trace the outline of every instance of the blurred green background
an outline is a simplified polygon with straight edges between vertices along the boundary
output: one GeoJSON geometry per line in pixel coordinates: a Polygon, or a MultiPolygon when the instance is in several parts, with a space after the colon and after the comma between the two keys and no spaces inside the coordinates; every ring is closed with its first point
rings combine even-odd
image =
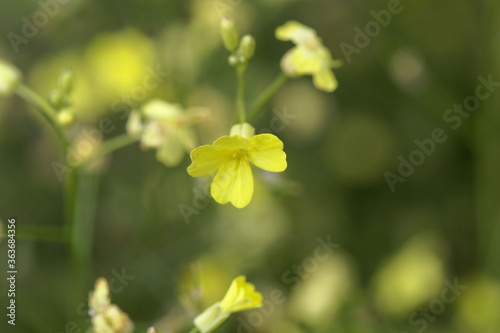
{"type": "MultiPolygon", "coordinates": [[[[52,163],[65,161],[50,127],[24,102],[16,97],[0,98],[0,219],[17,218],[17,326],[7,325],[4,314],[0,326],[2,332],[84,333],[88,327],[85,302],[95,280],[101,276],[111,280],[125,271],[128,277],[119,283],[111,299],[133,319],[138,333],[155,323],[164,332],[186,332],[194,315],[221,298],[233,277],[244,273],[268,301],[275,292],[285,295],[261,310],[234,316],[220,331],[235,332],[370,332],[487,333],[500,331],[500,122],[500,92],[494,92],[454,130],[442,119],[446,111],[475,93],[479,76],[500,81],[500,3],[492,0],[401,1],[401,12],[391,16],[391,21],[347,59],[340,45],[355,45],[356,27],[362,29],[375,18],[369,12],[385,10],[392,1],[295,0],[92,1],[0,2],[0,57],[15,64],[24,74],[24,81],[45,97],[55,85],[61,69],[70,67],[76,74],[74,109],[78,124],[70,130],[75,138],[85,129],[97,128],[101,119],[110,119],[114,129],[105,135],[106,139],[124,133],[127,110],[155,97],[189,106],[209,106],[212,118],[198,126],[200,143],[209,143],[228,132],[234,115],[235,75],[219,38],[220,15],[233,17],[241,34],[250,32],[258,43],[246,77],[249,104],[280,71],[278,62],[292,44],[275,40],[274,29],[292,18],[314,28],[335,57],[345,62],[336,72],[340,88],[330,95],[314,89],[309,76],[289,81],[259,118],[252,122],[258,131],[269,129],[284,141],[289,165],[285,173],[277,175],[256,172],[256,188],[252,204],[242,210],[201,199],[199,194],[207,185],[187,176],[188,156],[179,167],[167,168],[155,159],[154,151],[142,151],[137,143],[118,151],[81,175],[83,208],[80,217],[86,220],[90,237],[82,236],[92,255],[76,289],[67,246],[64,242],[64,186],[54,172],[52,163]],[[399,156],[407,159],[418,147],[414,141],[428,139],[435,128],[442,128],[448,137],[413,173],[391,191],[385,172],[398,173],[399,156]],[[13,48],[8,33],[22,36],[23,24],[41,10],[53,14],[28,38],[13,48]],[[157,87],[143,95],[137,92],[150,68],[168,72],[157,87]],[[315,257],[315,248],[328,240],[338,245],[325,260],[315,257]],[[189,206],[196,212],[186,219],[180,208],[189,206]],[[468,287],[463,290],[449,289],[455,283],[468,287]]],[[[6,241],[1,242],[1,308],[6,309],[6,241]]]]}

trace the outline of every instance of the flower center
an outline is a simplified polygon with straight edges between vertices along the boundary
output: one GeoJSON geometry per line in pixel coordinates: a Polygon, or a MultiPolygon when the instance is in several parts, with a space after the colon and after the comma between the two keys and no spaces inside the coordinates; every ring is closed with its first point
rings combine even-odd
{"type": "Polygon", "coordinates": [[[246,149],[242,149],[240,148],[233,153],[232,157],[236,159],[247,159],[247,151],[246,149]]]}

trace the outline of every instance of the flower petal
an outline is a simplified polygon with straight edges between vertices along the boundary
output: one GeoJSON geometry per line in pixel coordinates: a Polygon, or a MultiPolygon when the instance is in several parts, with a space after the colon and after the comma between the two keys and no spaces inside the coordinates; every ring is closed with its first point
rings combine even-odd
{"type": "Polygon", "coordinates": [[[145,117],[152,120],[169,120],[174,121],[179,118],[183,116],[180,105],[176,104],[171,104],[164,101],[160,99],[153,99],[146,104],[141,108],[145,117]]]}
{"type": "Polygon", "coordinates": [[[215,172],[222,166],[224,162],[228,157],[227,152],[226,154],[218,150],[212,145],[203,145],[192,150],[190,155],[192,162],[190,166],[187,169],[188,174],[194,177],[203,177],[208,176],[215,172]]]}
{"type": "Polygon", "coordinates": [[[312,49],[305,47],[295,47],[286,53],[283,57],[281,61],[281,68],[287,75],[292,76],[297,76],[307,74],[312,74],[318,71],[322,68],[323,64],[323,60],[320,53],[316,49],[312,49]]]}
{"type": "Polygon", "coordinates": [[[248,154],[250,162],[256,166],[267,171],[275,172],[279,172],[283,171],[287,168],[286,155],[283,149],[283,142],[273,134],[259,134],[249,139],[253,146],[253,148],[248,154]]]}
{"type": "Polygon", "coordinates": [[[232,154],[240,149],[251,149],[251,145],[248,140],[239,135],[233,135],[231,136],[223,136],[216,140],[213,145],[216,149],[222,152],[230,152],[232,154]]]}
{"type": "Polygon", "coordinates": [[[256,308],[262,306],[262,295],[256,290],[254,285],[246,281],[246,276],[239,276],[232,281],[231,285],[223,299],[220,303],[221,308],[225,311],[232,313],[246,310],[256,308]]]}
{"type": "Polygon", "coordinates": [[[160,146],[165,138],[161,126],[158,122],[151,121],[144,125],[141,140],[141,146],[144,148],[155,148],[160,146]]]}
{"type": "Polygon", "coordinates": [[[140,112],[136,110],[134,110],[130,112],[126,125],[126,130],[129,136],[133,138],[140,138],[143,130],[143,126],[141,118],[140,112]]]}
{"type": "Polygon", "coordinates": [[[166,166],[171,167],[178,165],[182,160],[184,156],[184,150],[181,142],[177,136],[172,136],[168,141],[163,143],[157,150],[156,156],[158,160],[165,164],[166,166]]]}
{"type": "Polygon", "coordinates": [[[311,28],[304,25],[296,21],[287,21],[284,25],[277,28],[275,32],[275,35],[277,39],[285,41],[291,41],[298,45],[302,44],[307,43],[317,38],[316,32],[311,28]]]}
{"type": "Polygon", "coordinates": [[[252,173],[249,162],[244,158],[232,158],[227,160],[217,173],[211,185],[211,193],[214,200],[221,204],[224,204],[230,202],[237,208],[243,208],[249,204],[253,195],[254,186],[252,173]]]}
{"type": "Polygon", "coordinates": [[[329,68],[324,68],[324,69],[317,72],[313,75],[313,82],[316,88],[328,92],[332,92],[338,87],[338,83],[331,69],[329,68]]]}

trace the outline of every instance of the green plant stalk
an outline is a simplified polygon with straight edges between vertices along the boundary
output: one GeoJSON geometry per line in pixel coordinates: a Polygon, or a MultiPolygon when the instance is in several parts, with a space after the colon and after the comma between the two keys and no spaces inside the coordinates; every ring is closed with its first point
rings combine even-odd
{"type": "Polygon", "coordinates": [[[79,165],[79,167],[87,166],[88,165],[99,158],[109,154],[116,150],[127,146],[138,141],[139,139],[133,138],[126,134],[124,134],[105,141],[100,145],[97,148],[93,153],[82,161],[79,165]]]}
{"type": "MultiPolygon", "coordinates": [[[[79,205],[78,201],[81,196],[79,189],[79,171],[78,167],[72,167],[68,172],[65,182],[65,192],[64,209],[65,223],[68,233],[67,241],[72,270],[73,290],[70,297],[75,297],[70,301],[75,302],[80,302],[82,297],[86,294],[82,290],[85,286],[83,278],[85,277],[86,254],[88,245],[91,241],[92,233],[87,232],[81,233],[81,231],[93,225],[90,221],[87,226],[84,225],[85,219],[80,217],[80,212],[86,210],[81,208],[77,211],[79,205]]],[[[63,155],[70,150],[70,142],[63,128],[57,119],[57,112],[41,97],[35,92],[23,84],[19,84],[16,89],[16,94],[27,102],[40,112],[43,118],[45,118],[56,134],[62,148],[63,155]]]]}
{"type": "Polygon", "coordinates": [[[237,66],[236,71],[237,69],[237,96],[236,105],[237,109],[238,119],[240,123],[244,123],[246,121],[245,98],[245,93],[244,75],[246,68],[246,63],[245,65],[241,65],[237,66]]]}
{"type": "Polygon", "coordinates": [[[71,192],[75,194],[73,210],[72,226],[69,238],[71,249],[72,275],[74,302],[80,302],[84,299],[89,287],[89,276],[90,270],[91,252],[93,241],[94,224],[98,183],[98,175],[94,173],[88,173],[80,172],[76,175],[75,192],[71,192]]]}
{"type": "Polygon", "coordinates": [[[199,329],[195,327],[193,329],[188,332],[190,333],[200,333],[199,329]]]}
{"type": "Polygon", "coordinates": [[[248,114],[248,119],[251,120],[258,116],[264,109],[267,105],[286,82],[287,82],[288,78],[282,71],[268,86],[261,94],[250,108],[248,114]]]}
{"type": "Polygon", "coordinates": [[[42,98],[28,87],[23,84],[19,84],[15,91],[16,94],[37,109],[41,114],[48,122],[53,129],[57,136],[65,152],[69,147],[69,141],[65,133],[63,127],[59,123],[57,119],[57,112],[51,107],[49,103],[42,98]]]}

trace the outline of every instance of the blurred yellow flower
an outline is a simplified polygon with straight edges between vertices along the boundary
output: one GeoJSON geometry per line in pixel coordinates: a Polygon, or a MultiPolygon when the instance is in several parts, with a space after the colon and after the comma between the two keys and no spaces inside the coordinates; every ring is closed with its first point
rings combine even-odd
{"type": "Polygon", "coordinates": [[[92,333],[131,333],[133,330],[133,325],[128,316],[128,315],[123,312],[115,305],[110,303],[109,294],[109,286],[107,282],[104,278],[99,278],[95,284],[94,291],[90,293],[89,300],[89,304],[91,316],[92,328],[92,333]]]}
{"type": "Polygon", "coordinates": [[[332,59],[330,52],[326,47],[324,47],[321,40],[313,29],[295,21],[289,21],[285,24],[277,28],[275,34],[277,39],[285,41],[292,41],[296,46],[285,54],[281,61],[281,67],[284,73],[291,77],[295,77],[303,75],[312,75],[314,84],[318,89],[329,92],[333,92],[337,87],[338,83],[333,73],[332,68],[336,68],[341,65],[341,61],[332,59]]]}
{"type": "Polygon", "coordinates": [[[225,322],[229,317],[233,313],[261,307],[263,298],[262,296],[255,288],[253,284],[246,282],[246,276],[239,276],[233,280],[229,288],[221,302],[217,302],[207,309],[201,314],[195,318],[194,322],[196,327],[203,333],[208,333],[213,331],[225,322]]]}
{"type": "Polygon", "coordinates": [[[184,111],[180,105],[176,104],[171,104],[159,99],[154,99],[145,104],[140,111],[132,111],[130,115],[126,126],[128,134],[133,137],[141,140],[141,146],[146,149],[149,148],[157,148],[157,159],[169,167],[176,165],[181,162],[185,152],[188,152],[195,147],[196,140],[194,131],[192,125],[204,117],[206,113],[205,109],[198,108],[194,108],[184,111]]]}
{"type": "Polygon", "coordinates": [[[118,32],[112,33],[102,33],[93,38],[85,51],[86,69],[87,73],[92,79],[95,85],[94,89],[96,94],[100,94],[104,100],[112,100],[123,94],[132,95],[137,87],[143,86],[144,79],[148,73],[148,66],[151,66],[154,60],[154,47],[151,41],[146,35],[139,31],[129,28],[118,32]]]}
{"type": "Polygon", "coordinates": [[[0,59],[0,95],[10,95],[14,91],[22,76],[20,71],[16,67],[11,64],[0,59]]]}
{"type": "Polygon", "coordinates": [[[192,177],[205,177],[217,172],[211,186],[211,194],[215,201],[221,204],[231,203],[238,208],[243,208],[249,204],[253,196],[254,184],[250,163],[264,170],[272,172],[282,172],[287,168],[286,155],[283,149],[283,142],[272,134],[263,134],[255,135],[255,130],[251,125],[246,123],[233,126],[229,136],[223,136],[216,140],[213,145],[202,145],[191,152],[192,163],[187,170],[192,177]]]}

